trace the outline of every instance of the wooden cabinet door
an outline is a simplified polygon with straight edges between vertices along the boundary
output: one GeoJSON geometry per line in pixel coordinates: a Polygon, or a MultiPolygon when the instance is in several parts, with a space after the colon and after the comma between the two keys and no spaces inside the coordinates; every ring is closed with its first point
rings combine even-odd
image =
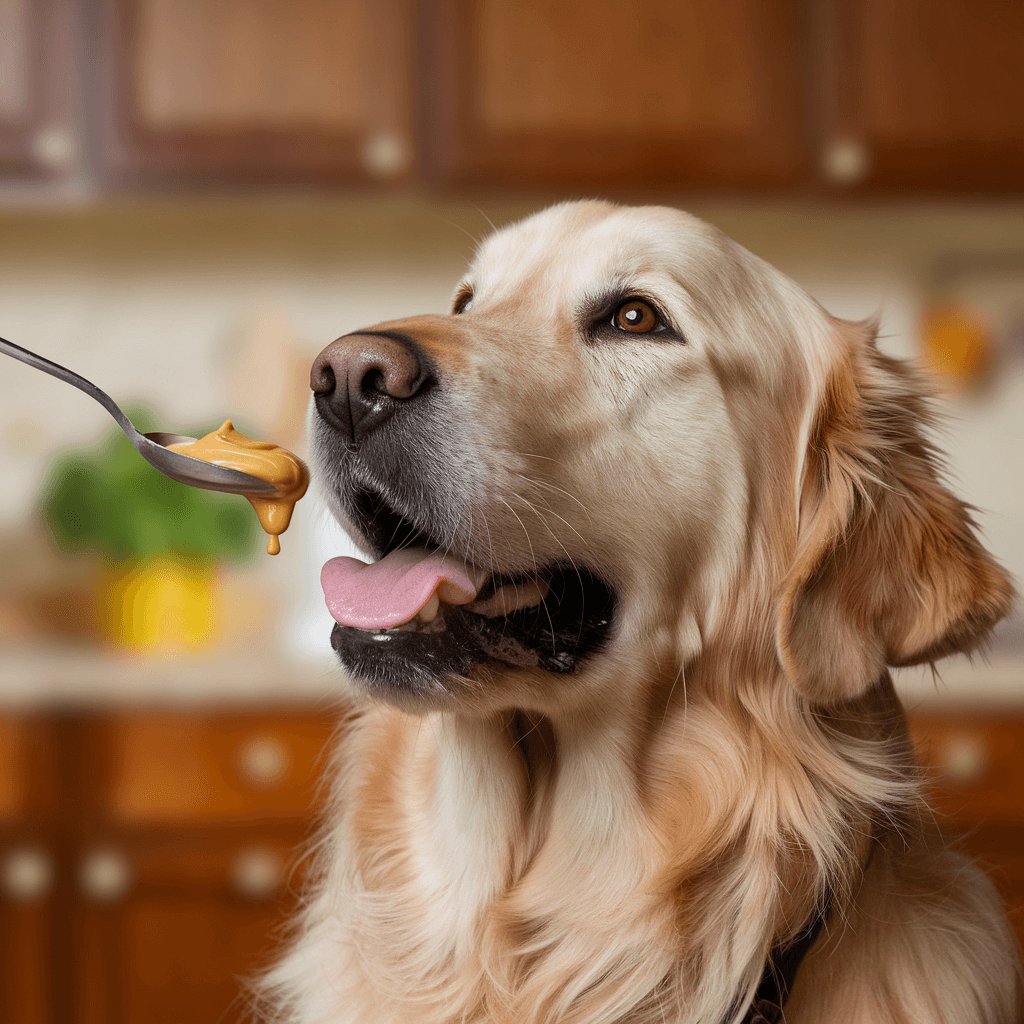
{"type": "Polygon", "coordinates": [[[0,1020],[6,1024],[53,1024],[57,1019],[56,995],[58,990],[59,931],[56,924],[58,857],[54,823],[55,795],[52,732],[42,721],[18,717],[0,717],[0,1020]]]}
{"type": "Polygon", "coordinates": [[[795,181],[804,163],[801,59],[798,6],[795,0],[642,0],[628,4],[607,0],[583,4],[554,0],[484,0],[468,5],[455,0],[430,0],[427,23],[432,122],[425,136],[434,174],[446,182],[509,186],[542,184],[571,188],[673,186],[762,188],[795,181]]]}
{"type": "Polygon", "coordinates": [[[1003,0],[831,0],[822,73],[828,81],[826,131],[820,155],[825,178],[851,188],[887,190],[1024,191],[1024,3],[1003,0]]]}
{"type": "Polygon", "coordinates": [[[69,0],[0,0],[0,173],[6,177],[35,177],[68,173],[76,162],[77,146],[72,123],[72,97],[74,90],[74,57],[70,43],[72,16],[69,0]]]}
{"type": "Polygon", "coordinates": [[[108,72],[103,88],[111,114],[103,149],[108,175],[121,182],[148,179],[207,181],[221,179],[258,182],[388,180],[404,177],[413,164],[412,125],[413,0],[103,0],[105,19],[103,44],[108,72]]]}
{"type": "Polygon", "coordinates": [[[927,776],[929,798],[940,828],[987,871],[1001,894],[1024,950],[1024,739],[1024,718],[1017,714],[972,712],[968,713],[917,711],[910,716],[911,734],[927,776]]]}
{"type": "Polygon", "coordinates": [[[22,832],[5,832],[0,828],[0,1020],[7,1024],[55,1024],[58,1016],[54,1002],[58,986],[57,951],[58,932],[53,892],[56,870],[52,849],[41,836],[22,832]]]}
{"type": "Polygon", "coordinates": [[[222,1024],[252,1020],[245,983],[272,960],[279,926],[290,916],[301,877],[300,855],[312,826],[319,782],[326,765],[326,747],[342,715],[279,709],[268,710],[180,711],[133,710],[84,716],[76,723],[75,763],[89,765],[89,772],[69,782],[67,797],[75,805],[73,951],[69,990],[73,993],[72,1024],[222,1024]]]}
{"type": "Polygon", "coordinates": [[[75,873],[79,894],[74,916],[73,1023],[80,1024],[232,1024],[252,1021],[249,982],[272,962],[278,932],[294,906],[290,886],[296,881],[292,871],[302,840],[300,832],[243,830],[206,835],[168,832],[139,837],[97,837],[84,845],[75,873]]]}
{"type": "Polygon", "coordinates": [[[40,35],[37,29],[38,15],[33,11],[31,0],[0,0],[0,158],[8,168],[31,162],[31,138],[37,116],[36,110],[37,94],[36,68],[40,57],[40,35]]]}

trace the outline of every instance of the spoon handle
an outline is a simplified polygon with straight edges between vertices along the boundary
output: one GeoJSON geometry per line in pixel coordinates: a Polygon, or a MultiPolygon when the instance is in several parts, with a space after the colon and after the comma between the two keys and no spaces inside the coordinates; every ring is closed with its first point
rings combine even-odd
{"type": "Polygon", "coordinates": [[[131,437],[137,436],[137,430],[109,395],[91,382],[77,373],[48,359],[5,339],[0,336],[0,351],[24,363],[51,375],[81,390],[102,405],[118,423],[124,432],[131,437]]]}

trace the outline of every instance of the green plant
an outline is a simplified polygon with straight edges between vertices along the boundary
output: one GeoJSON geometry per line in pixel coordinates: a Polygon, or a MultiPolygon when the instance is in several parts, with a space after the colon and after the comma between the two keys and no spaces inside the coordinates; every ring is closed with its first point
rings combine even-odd
{"type": "MultiPolygon", "coordinates": [[[[97,551],[113,561],[143,560],[168,554],[205,561],[239,561],[252,552],[259,527],[245,498],[190,488],[162,476],[139,455],[120,431],[114,431],[94,446],[62,455],[53,465],[43,490],[42,511],[49,529],[60,549],[68,551],[97,551]]],[[[130,418],[143,432],[157,428],[149,411],[137,408],[127,411],[130,418]]]]}

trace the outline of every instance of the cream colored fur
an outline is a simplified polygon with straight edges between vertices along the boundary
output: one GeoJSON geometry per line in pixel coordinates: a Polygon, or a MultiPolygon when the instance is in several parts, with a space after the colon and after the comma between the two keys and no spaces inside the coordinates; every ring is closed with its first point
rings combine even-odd
{"type": "Polygon", "coordinates": [[[613,641],[572,678],[530,669],[482,668],[451,684],[449,703],[403,711],[362,698],[340,736],[331,808],[315,855],[316,871],[290,949],[261,987],[266,1017],[290,1024],[720,1024],[740,1017],[772,946],[798,933],[829,890],[834,903],[827,933],[804,964],[785,1016],[789,1024],[1014,1024],[1023,1018],[1018,952],[993,889],[978,869],[949,850],[934,831],[886,665],[926,660],[978,645],[1010,603],[1009,583],[977,542],[966,509],[945,489],[923,432],[921,386],[907,370],[876,352],[871,327],[836,322],[782,275],[701,222],[672,210],[587,203],[558,206],[488,239],[467,276],[475,301],[465,316],[405,321],[453,381],[465,418],[449,427],[453,478],[469,482],[469,512],[453,530],[453,546],[472,562],[505,569],[571,557],[612,581],[621,600],[613,641]],[[659,298],[682,329],[685,344],[636,339],[587,345],[573,317],[586,296],[614,282],[659,298]]]}

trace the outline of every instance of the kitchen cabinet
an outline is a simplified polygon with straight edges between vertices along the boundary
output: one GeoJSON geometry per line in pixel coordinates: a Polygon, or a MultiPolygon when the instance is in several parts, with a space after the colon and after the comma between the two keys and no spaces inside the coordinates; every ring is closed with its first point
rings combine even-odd
{"type": "Polygon", "coordinates": [[[273,713],[245,710],[226,712],[110,712],[21,718],[0,716],[0,1019],[6,1024],[223,1024],[249,1019],[245,982],[271,962],[283,925],[294,910],[305,864],[302,855],[312,827],[324,753],[340,716],[280,708],[273,713]]]}
{"type": "Polygon", "coordinates": [[[75,135],[73,106],[75,62],[72,51],[72,36],[77,23],[70,0],[0,0],[0,172],[4,177],[28,180],[69,174],[77,163],[78,149],[75,135]]]}
{"type": "Polygon", "coordinates": [[[78,758],[94,767],[73,801],[82,811],[76,830],[73,989],[78,994],[74,1024],[181,1024],[212,1024],[247,1019],[245,980],[271,961],[277,933],[292,907],[301,872],[295,866],[310,828],[323,751],[333,728],[334,720],[307,714],[224,713],[220,714],[137,713],[106,714],[83,722],[78,733],[78,758]]]}
{"type": "Polygon", "coordinates": [[[831,0],[827,5],[819,69],[826,105],[819,158],[824,178],[846,189],[917,194],[932,192],[1022,192],[1024,183],[1024,4],[999,0],[831,0]]]}
{"type": "Polygon", "coordinates": [[[57,869],[59,843],[56,832],[57,791],[56,782],[56,742],[53,724],[34,716],[0,718],[0,1020],[8,1024],[53,1024],[57,1021],[55,956],[59,939],[57,869]]]}
{"type": "Polygon", "coordinates": [[[1018,715],[977,712],[962,714],[917,711],[911,718],[912,735],[928,781],[930,799],[940,828],[950,837],[960,837],[959,846],[981,863],[995,883],[1009,909],[1012,922],[1024,950],[1024,719],[1018,715]]]}
{"type": "Polygon", "coordinates": [[[425,184],[435,189],[494,188],[566,193],[725,191],[735,195],[1020,194],[1024,191],[1024,5],[1008,0],[777,0],[647,0],[572,4],[559,0],[291,0],[0,0],[0,180],[61,181],[77,177],[97,193],[215,186],[425,184]]]}
{"type": "Polygon", "coordinates": [[[227,1024],[249,1020],[246,982],[272,961],[278,935],[294,902],[292,866],[303,842],[302,830],[253,828],[214,835],[172,832],[145,837],[126,835],[86,844],[78,861],[76,882],[80,893],[73,919],[75,955],[72,968],[72,988],[76,993],[75,1024],[227,1024]]]}
{"type": "Polygon", "coordinates": [[[456,0],[432,0],[424,24],[430,76],[429,108],[430,130],[424,135],[433,177],[447,183],[568,188],[647,187],[762,189],[793,185],[806,167],[807,144],[803,112],[804,82],[799,4],[793,0],[767,4],[754,0],[645,0],[631,5],[605,0],[584,5],[545,0],[460,2],[456,0]]]}
{"type": "Polygon", "coordinates": [[[114,184],[234,181],[260,183],[315,181],[345,183],[402,179],[414,166],[413,128],[414,0],[217,0],[103,0],[99,91],[103,101],[102,173],[114,184]]]}
{"type": "MultiPolygon", "coordinates": [[[[343,739],[344,714],[285,707],[267,709],[59,712],[0,716],[0,1020],[8,1024],[233,1024],[248,1021],[245,983],[272,960],[284,926],[295,912],[329,753],[343,739]]],[[[932,799],[940,825],[986,867],[1006,900],[1019,935],[1024,933],[1024,714],[917,710],[911,717],[912,734],[930,780],[932,799]]]]}

